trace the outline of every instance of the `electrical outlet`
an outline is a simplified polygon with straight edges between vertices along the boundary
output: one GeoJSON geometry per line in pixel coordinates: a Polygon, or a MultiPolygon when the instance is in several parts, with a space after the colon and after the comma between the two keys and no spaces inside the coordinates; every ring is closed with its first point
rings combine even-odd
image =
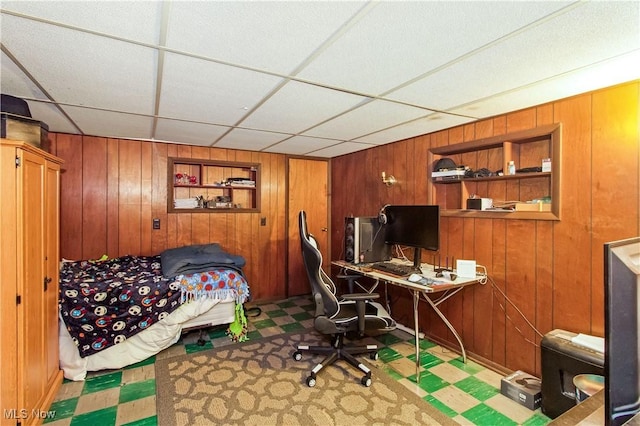
{"type": "Polygon", "coordinates": [[[153,221],[153,229],[160,229],[160,219],[158,218],[154,218],[153,221]]]}
{"type": "Polygon", "coordinates": [[[261,217],[260,222],[260,226],[266,226],[266,217],[261,217]]]}

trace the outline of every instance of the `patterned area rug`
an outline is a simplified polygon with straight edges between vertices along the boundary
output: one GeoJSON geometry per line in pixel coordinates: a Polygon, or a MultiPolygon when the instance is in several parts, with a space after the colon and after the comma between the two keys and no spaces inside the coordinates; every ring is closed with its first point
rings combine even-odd
{"type": "Polygon", "coordinates": [[[260,425],[385,425],[404,424],[453,425],[458,424],[444,415],[367,361],[367,355],[360,357],[372,370],[373,385],[367,388],[360,383],[362,374],[342,360],[320,372],[315,387],[309,388],[305,381],[311,369],[323,356],[304,354],[301,361],[295,361],[292,355],[298,343],[319,344],[328,343],[315,332],[303,333],[285,334],[210,350],[156,361],[156,400],[159,425],[208,425],[217,424],[260,425]]]}

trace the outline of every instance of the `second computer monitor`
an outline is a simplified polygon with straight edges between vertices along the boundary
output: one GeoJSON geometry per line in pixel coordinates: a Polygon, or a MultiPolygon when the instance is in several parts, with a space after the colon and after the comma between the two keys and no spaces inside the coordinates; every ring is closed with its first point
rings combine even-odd
{"type": "Polygon", "coordinates": [[[439,251],[439,242],[440,210],[438,205],[389,205],[384,208],[384,213],[386,217],[385,234],[385,243],[408,246],[415,249],[414,258],[414,265],[419,267],[421,249],[435,251],[439,251]]]}

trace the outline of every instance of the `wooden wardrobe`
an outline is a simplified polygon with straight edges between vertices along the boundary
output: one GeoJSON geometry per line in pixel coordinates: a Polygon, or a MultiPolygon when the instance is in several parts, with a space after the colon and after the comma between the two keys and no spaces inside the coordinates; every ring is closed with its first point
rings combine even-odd
{"type": "Polygon", "coordinates": [[[24,142],[0,139],[0,390],[1,424],[20,425],[41,424],[62,382],[62,372],[59,368],[58,343],[59,216],[60,170],[62,160],[24,142]]]}

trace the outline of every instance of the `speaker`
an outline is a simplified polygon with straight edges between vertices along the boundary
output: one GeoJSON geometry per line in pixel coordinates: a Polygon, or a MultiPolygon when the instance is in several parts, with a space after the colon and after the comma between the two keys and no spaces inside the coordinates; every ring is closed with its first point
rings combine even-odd
{"type": "Polygon", "coordinates": [[[383,226],[380,222],[378,217],[345,217],[344,253],[346,261],[356,264],[361,263],[368,263],[389,260],[391,257],[391,247],[385,243],[384,232],[383,226]]]}

